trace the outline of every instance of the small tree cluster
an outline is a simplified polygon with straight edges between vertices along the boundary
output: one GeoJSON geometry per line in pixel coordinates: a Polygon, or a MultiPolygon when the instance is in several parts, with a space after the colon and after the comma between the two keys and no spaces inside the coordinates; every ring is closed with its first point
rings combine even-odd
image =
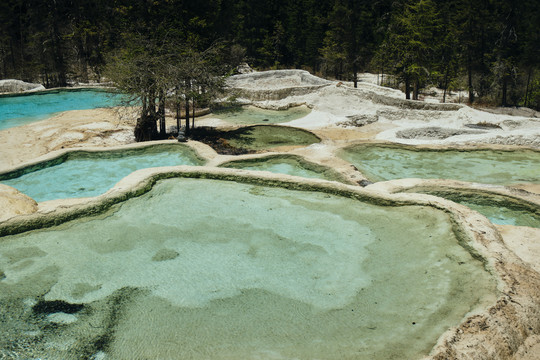
{"type": "Polygon", "coordinates": [[[225,66],[220,65],[221,46],[214,45],[203,51],[198,51],[193,48],[166,38],[158,40],[138,35],[129,35],[126,39],[125,46],[114,54],[110,59],[106,74],[116,85],[122,91],[133,96],[127,101],[132,105],[140,106],[140,113],[135,129],[135,135],[136,141],[145,141],[168,137],[165,120],[166,107],[174,111],[177,123],[177,131],[180,132],[182,109],[185,117],[185,135],[189,136],[190,130],[194,125],[195,109],[198,105],[205,106],[221,92],[224,86],[225,66]]]}

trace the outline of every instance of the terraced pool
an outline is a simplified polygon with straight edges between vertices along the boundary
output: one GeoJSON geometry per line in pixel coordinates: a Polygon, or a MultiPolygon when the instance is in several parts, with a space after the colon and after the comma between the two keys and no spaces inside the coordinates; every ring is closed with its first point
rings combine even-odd
{"type": "Polygon", "coordinates": [[[20,95],[0,96],[0,130],[22,125],[32,122],[42,120],[50,116],[55,113],[72,110],[80,110],[104,107],[118,106],[125,97],[125,95],[113,92],[91,89],[73,89],[71,90],[45,91],[36,93],[20,95]]]}
{"type": "Polygon", "coordinates": [[[420,206],[380,206],[322,192],[290,190],[228,181],[196,179],[170,179],[159,182],[149,193],[117,205],[102,215],[80,219],[55,227],[2,238],[0,242],[0,326],[0,348],[12,349],[10,354],[22,358],[202,358],[206,359],[279,358],[372,359],[419,358],[428,353],[442,333],[459,322],[471,309],[493,300],[496,285],[481,263],[459,244],[447,214],[432,208],[420,206]]]}
{"type": "Polygon", "coordinates": [[[128,150],[93,152],[86,152],[82,151],[72,152],[60,158],[13,172],[0,175],[0,182],[15,188],[39,202],[56,199],[87,197],[100,195],[112,187],[121,179],[136,170],[152,167],[183,165],[201,165],[205,162],[189,147],[180,144],[160,145],[128,150]]]}
{"type": "Polygon", "coordinates": [[[513,199],[502,196],[492,195],[483,195],[478,191],[474,193],[456,190],[452,191],[442,191],[425,191],[424,193],[442,197],[466,206],[480,213],[488,218],[492,223],[500,225],[526,226],[540,228],[540,207],[513,199]]]}
{"type": "Polygon", "coordinates": [[[428,178],[451,179],[473,182],[492,184],[507,185],[517,183],[540,183],[540,151],[524,150],[509,151],[489,150],[441,150],[421,149],[404,146],[360,145],[347,148],[340,152],[339,156],[353,164],[368,178],[372,181],[383,181],[404,178],[428,178]]]}
{"type": "Polygon", "coordinates": [[[309,178],[316,178],[335,181],[347,182],[343,176],[333,169],[304,160],[302,157],[293,155],[273,155],[259,158],[232,161],[221,165],[221,167],[261,171],[267,171],[275,173],[285,174],[309,178]]]}
{"type": "Polygon", "coordinates": [[[304,117],[312,111],[308,107],[304,106],[292,107],[285,110],[271,110],[263,109],[252,106],[245,106],[241,107],[236,107],[229,109],[222,110],[214,112],[210,117],[215,117],[233,124],[240,125],[272,124],[284,123],[304,117]]]}

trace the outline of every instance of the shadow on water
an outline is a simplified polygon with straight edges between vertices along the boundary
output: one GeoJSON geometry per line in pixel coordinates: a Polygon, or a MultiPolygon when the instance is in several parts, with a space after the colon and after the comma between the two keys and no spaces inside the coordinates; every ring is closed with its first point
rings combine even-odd
{"type": "Polygon", "coordinates": [[[232,130],[220,130],[209,127],[200,127],[193,130],[192,139],[203,142],[215,149],[219,154],[234,155],[253,153],[260,150],[266,150],[282,146],[306,146],[311,144],[320,142],[320,138],[308,131],[299,128],[269,125],[255,125],[232,130]]]}

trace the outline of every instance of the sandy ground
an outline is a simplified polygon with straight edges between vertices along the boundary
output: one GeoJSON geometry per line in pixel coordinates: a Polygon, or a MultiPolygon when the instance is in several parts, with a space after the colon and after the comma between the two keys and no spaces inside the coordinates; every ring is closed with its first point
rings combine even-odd
{"type": "MultiPolygon", "coordinates": [[[[278,96],[269,96],[270,100],[260,100],[261,94],[257,94],[257,100],[240,99],[246,103],[266,108],[281,108],[293,105],[304,104],[312,108],[312,112],[304,118],[293,121],[286,125],[301,127],[311,130],[322,139],[322,143],[303,148],[280,148],[279,151],[301,155],[312,161],[336,168],[357,183],[364,177],[352,166],[334,155],[336,150],[352,142],[387,141],[420,145],[462,145],[480,144],[522,146],[535,149],[540,148],[540,122],[534,112],[520,112],[518,116],[485,112],[460,105],[454,110],[434,103],[433,108],[423,109],[415,102],[411,104],[402,101],[400,92],[375,85],[373,76],[367,76],[357,90],[348,86],[331,83],[311,91],[295,88],[288,93],[287,86],[318,86],[322,83],[309,77],[298,76],[293,78],[281,78],[281,85],[271,78],[263,77],[260,84],[270,93],[285,86],[278,96]],[[466,134],[440,138],[433,138],[433,132],[424,132],[425,128],[438,128],[464,130],[467,124],[490,123],[499,127],[472,134],[466,134]],[[402,130],[418,129],[416,137],[406,139],[399,135],[402,130]]],[[[0,159],[0,173],[28,163],[42,159],[60,150],[90,147],[111,147],[134,143],[133,130],[136,114],[116,109],[96,109],[64,112],[46,120],[0,131],[1,154],[0,159]]],[[[536,273],[540,273],[540,229],[509,226],[496,226],[505,245],[536,273]]],[[[35,213],[39,206],[31,199],[6,186],[0,186],[0,222],[17,215],[35,213]]],[[[540,336],[532,335],[514,352],[513,359],[540,359],[540,336]]],[[[202,143],[194,146],[216,165],[230,158],[220,156],[202,143]]],[[[205,125],[226,126],[223,122],[208,116],[196,124],[205,125]]],[[[518,187],[540,195],[540,184],[525,184],[518,187]]],[[[244,76],[242,84],[249,84],[251,89],[255,85],[244,76]]],[[[168,126],[175,126],[175,120],[168,119],[168,126]]]]}
{"type": "Polygon", "coordinates": [[[506,225],[498,225],[496,226],[503,238],[507,246],[523,260],[539,273],[540,271],[540,228],[519,227],[506,225]]]}
{"type": "Polygon", "coordinates": [[[134,142],[133,127],[135,123],[134,117],[128,113],[119,111],[115,109],[96,109],[92,110],[81,110],[64,112],[45,120],[0,131],[0,143],[2,144],[0,162],[0,172],[38,158],[53,151],[66,148],[79,148],[89,146],[116,146],[134,142]]]}

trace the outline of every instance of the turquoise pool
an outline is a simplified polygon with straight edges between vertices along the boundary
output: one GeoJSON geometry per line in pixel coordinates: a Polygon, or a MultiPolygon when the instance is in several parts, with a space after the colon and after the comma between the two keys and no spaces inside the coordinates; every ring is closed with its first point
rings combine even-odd
{"type": "Polygon", "coordinates": [[[0,130],[22,125],[32,122],[44,119],[55,113],[72,110],[80,110],[104,107],[118,106],[126,96],[118,93],[99,90],[84,89],[80,90],[68,90],[50,91],[35,93],[30,95],[0,96],[0,130]]]}
{"type": "Polygon", "coordinates": [[[415,149],[407,147],[384,146],[378,145],[360,145],[347,148],[341,151],[339,156],[353,164],[371,181],[383,181],[404,178],[431,178],[450,179],[490,184],[507,185],[517,183],[540,183],[540,152],[523,150],[517,151],[475,150],[441,150],[415,149]]]}
{"type": "Polygon", "coordinates": [[[100,195],[112,187],[121,179],[134,171],[145,168],[165,166],[188,165],[202,165],[204,161],[200,159],[192,149],[180,144],[176,145],[161,145],[131,150],[96,152],[77,152],[71,153],[63,158],[45,163],[40,166],[24,169],[16,173],[8,173],[0,176],[0,182],[15,188],[39,202],[56,199],[88,197],[100,195]]]}

